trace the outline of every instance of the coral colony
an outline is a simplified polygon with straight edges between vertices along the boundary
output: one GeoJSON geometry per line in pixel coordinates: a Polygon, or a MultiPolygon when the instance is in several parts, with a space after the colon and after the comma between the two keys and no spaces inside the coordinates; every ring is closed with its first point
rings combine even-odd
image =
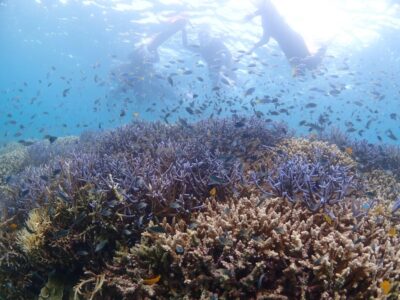
{"type": "Polygon", "coordinates": [[[295,138],[284,124],[267,122],[257,118],[236,118],[203,121],[192,124],[181,122],[175,125],[139,122],[106,133],[87,133],[78,138],[61,138],[51,142],[38,142],[28,146],[14,146],[0,153],[2,219],[0,225],[0,299],[365,299],[378,298],[395,299],[399,298],[400,266],[400,247],[398,231],[400,227],[400,152],[398,148],[371,145],[364,142],[352,142],[337,130],[320,137],[295,138]]]}

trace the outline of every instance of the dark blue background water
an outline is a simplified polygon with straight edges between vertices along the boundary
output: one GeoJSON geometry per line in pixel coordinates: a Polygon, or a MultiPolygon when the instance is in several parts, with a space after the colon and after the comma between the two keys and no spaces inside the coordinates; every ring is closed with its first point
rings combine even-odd
{"type": "MultiPolygon", "coordinates": [[[[398,8],[383,0],[390,9],[375,23],[358,24],[361,29],[364,25],[374,37],[366,43],[364,38],[353,35],[350,43],[341,43],[340,37],[334,39],[330,46],[320,74],[314,78],[309,74],[301,78],[293,78],[288,64],[278,47],[272,41],[268,47],[260,48],[254,56],[243,60],[238,65],[238,85],[222,90],[219,97],[212,90],[212,83],[208,82],[206,68],[198,66],[199,58],[181,48],[179,36],[175,36],[160,48],[161,61],[155,66],[161,79],[155,78],[148,86],[148,93],[140,100],[131,95],[122,97],[115,94],[115,82],[111,81],[110,73],[121,65],[132,51],[136,42],[160,30],[163,20],[180,10],[188,11],[195,25],[192,31],[196,32],[196,26],[206,17],[215,19],[216,35],[221,36],[236,58],[239,54],[238,50],[248,50],[262,33],[258,22],[246,25],[248,36],[234,29],[241,26],[237,17],[246,14],[238,9],[232,17],[223,12],[214,12],[211,8],[218,6],[218,1],[195,5],[163,5],[150,0],[151,8],[121,11],[113,8],[125,1],[85,1],[70,1],[65,5],[55,1],[5,0],[0,7],[0,129],[0,143],[21,139],[40,138],[47,134],[58,135],[75,135],[85,130],[101,130],[125,124],[133,119],[159,120],[165,116],[165,111],[176,110],[166,121],[172,122],[181,117],[192,121],[209,117],[219,107],[223,108],[221,116],[235,114],[253,114],[250,104],[251,99],[267,95],[278,98],[280,106],[276,108],[274,104],[256,104],[256,110],[264,113],[263,117],[286,122],[300,134],[310,133],[307,128],[297,126],[300,121],[317,122],[321,114],[326,113],[334,126],[346,130],[353,127],[357,130],[350,134],[355,138],[366,138],[372,142],[379,142],[378,135],[384,142],[398,144],[398,140],[390,139],[387,134],[388,128],[400,139],[400,116],[390,117],[392,113],[400,113],[400,89],[399,85],[400,55],[398,8]],[[188,113],[185,109],[193,100],[198,107],[207,100],[213,103],[201,114],[195,116],[188,113]],[[173,72],[179,73],[172,88],[165,79],[173,72]],[[289,114],[271,115],[269,112],[289,107],[289,114]],[[244,97],[245,90],[254,86],[257,91],[250,97],[244,97]],[[309,102],[318,103],[317,108],[312,110],[303,108],[309,102]],[[193,70],[194,74],[185,77],[181,70],[193,70]],[[206,78],[205,84],[195,80],[199,76],[206,78]],[[256,62],[258,67],[249,69],[248,64],[256,62]],[[154,17],[158,15],[162,16],[157,23],[154,17]],[[259,59],[266,62],[267,66],[260,64],[259,59]],[[370,119],[370,128],[364,128],[370,119]],[[198,98],[193,99],[193,94],[199,94],[198,98]],[[185,62],[176,62],[177,57],[185,62]],[[253,69],[255,74],[247,74],[253,69]]],[[[196,36],[193,32],[190,37],[193,41],[196,36]]],[[[136,2],[138,6],[146,2],[136,2]]]]}

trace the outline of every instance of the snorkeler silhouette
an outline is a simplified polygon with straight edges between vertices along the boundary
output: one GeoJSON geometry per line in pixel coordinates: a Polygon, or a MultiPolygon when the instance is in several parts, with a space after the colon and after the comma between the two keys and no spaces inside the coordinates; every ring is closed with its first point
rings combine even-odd
{"type": "Polygon", "coordinates": [[[187,39],[187,33],[185,29],[182,30],[182,40],[184,47],[193,52],[199,54],[206,63],[208,68],[210,78],[214,85],[218,85],[221,80],[226,84],[230,85],[236,78],[235,74],[232,69],[233,62],[231,53],[221,39],[211,36],[210,29],[208,26],[202,26],[198,34],[199,45],[189,45],[187,39]]]}
{"type": "Polygon", "coordinates": [[[176,33],[184,29],[188,22],[187,18],[181,17],[177,17],[170,20],[165,24],[163,26],[163,30],[153,36],[147,41],[142,43],[135,49],[133,53],[129,55],[129,62],[118,67],[118,69],[111,74],[116,78],[120,85],[119,90],[125,92],[129,89],[135,89],[136,94],[141,94],[148,90],[148,82],[154,75],[154,64],[159,61],[159,57],[158,48],[176,33]]]}
{"type": "Polygon", "coordinates": [[[263,35],[261,39],[249,52],[250,53],[256,49],[268,43],[271,37],[276,41],[290,63],[293,69],[293,75],[298,75],[302,73],[307,69],[313,69],[321,63],[326,51],[326,46],[320,48],[315,54],[311,54],[302,36],[290,27],[279,13],[277,9],[273,4],[271,0],[262,0],[257,2],[257,10],[253,13],[245,17],[245,21],[249,21],[257,16],[261,16],[262,21],[263,35]]]}

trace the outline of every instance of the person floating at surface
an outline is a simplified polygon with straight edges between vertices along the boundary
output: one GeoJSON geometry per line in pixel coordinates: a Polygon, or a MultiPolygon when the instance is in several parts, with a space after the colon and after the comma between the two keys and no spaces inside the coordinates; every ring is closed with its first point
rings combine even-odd
{"type": "Polygon", "coordinates": [[[138,94],[146,91],[148,89],[147,82],[154,74],[154,64],[159,61],[158,48],[165,42],[175,34],[180,31],[183,30],[188,23],[187,19],[183,17],[176,17],[165,24],[162,31],[154,35],[147,41],[138,46],[130,56],[129,54],[129,62],[119,67],[117,71],[113,72],[114,77],[116,77],[118,82],[120,82],[120,90],[126,91],[131,88],[135,89],[138,94]]]}
{"type": "Polygon", "coordinates": [[[208,26],[203,26],[198,34],[199,45],[189,45],[187,39],[187,34],[186,29],[182,30],[182,40],[184,47],[200,55],[207,65],[210,77],[214,85],[218,85],[222,81],[226,84],[231,85],[236,80],[236,76],[232,69],[233,63],[232,56],[229,50],[220,38],[212,37],[208,26]]]}
{"type": "Polygon", "coordinates": [[[262,21],[263,35],[260,41],[249,51],[250,53],[269,42],[270,38],[274,38],[290,63],[293,69],[293,75],[295,76],[304,73],[305,69],[313,69],[321,63],[326,51],[326,46],[320,48],[315,54],[311,54],[302,36],[290,27],[279,13],[277,9],[274,5],[271,0],[261,0],[258,4],[258,9],[253,13],[245,17],[245,21],[249,21],[257,16],[261,16],[262,21]]]}

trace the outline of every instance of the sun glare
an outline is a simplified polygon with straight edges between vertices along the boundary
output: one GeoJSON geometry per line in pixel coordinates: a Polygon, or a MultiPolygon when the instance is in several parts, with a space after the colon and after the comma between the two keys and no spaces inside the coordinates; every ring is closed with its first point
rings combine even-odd
{"type": "MultiPolygon", "coordinates": [[[[324,44],[331,43],[342,46],[360,47],[367,46],[379,36],[383,26],[400,28],[400,22],[396,15],[399,8],[393,4],[393,0],[272,0],[289,25],[302,35],[311,49],[315,49],[324,44]]],[[[258,36],[253,35],[261,33],[260,23],[258,19],[249,24],[244,24],[242,20],[245,15],[255,10],[255,3],[264,0],[159,0],[166,7],[170,5],[175,8],[167,12],[171,14],[177,8],[181,7],[195,25],[205,23],[212,25],[213,31],[217,33],[230,34],[234,32],[242,37],[241,41],[245,43],[254,41],[258,36]]],[[[141,24],[149,20],[147,13],[153,9],[155,3],[150,0],[82,0],[82,4],[100,6],[121,12],[137,12],[135,23],[141,24]]],[[[154,11],[152,21],[163,20],[163,11],[154,11]]],[[[66,0],[57,0],[65,5],[72,1],[66,0]]],[[[41,5],[43,0],[34,0],[41,5]]]]}

